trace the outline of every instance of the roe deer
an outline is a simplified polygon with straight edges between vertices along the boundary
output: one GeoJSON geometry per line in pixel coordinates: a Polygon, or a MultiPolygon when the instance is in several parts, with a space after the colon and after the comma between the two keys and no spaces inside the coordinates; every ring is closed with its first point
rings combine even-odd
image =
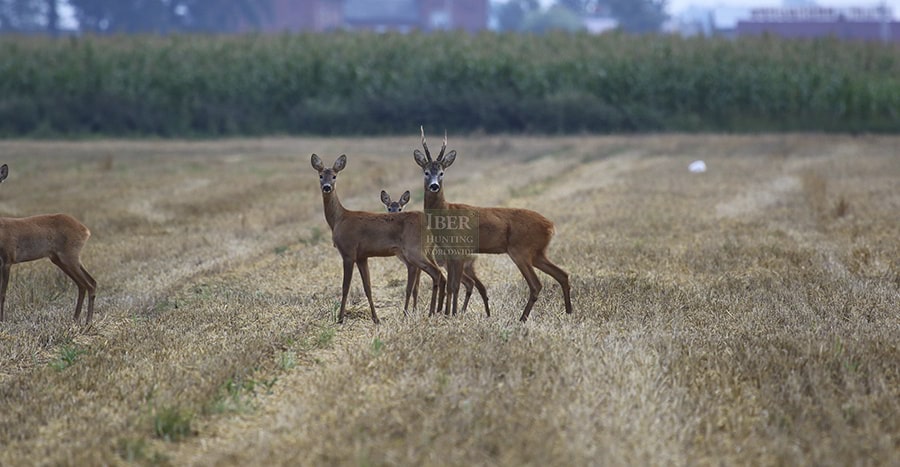
{"type": "Polygon", "coordinates": [[[331,229],[333,242],[343,260],[342,297],[338,322],[343,322],[354,263],[358,268],[374,322],[379,323],[371,294],[370,280],[367,260],[371,257],[399,256],[402,261],[426,272],[433,280],[431,310],[434,310],[438,290],[442,302],[444,293],[444,276],[436,264],[425,256],[422,244],[422,237],[425,219],[423,212],[407,212],[398,214],[374,213],[346,210],[336,194],[336,175],[346,167],[347,155],[341,155],[330,168],[326,168],[318,155],[312,154],[310,162],[319,175],[326,221],[331,229]]]}
{"type": "MultiPolygon", "coordinates": [[[[519,321],[525,322],[543,287],[533,268],[536,267],[554,278],[561,286],[567,314],[572,312],[568,274],[549,260],[545,255],[555,229],[552,222],[537,212],[519,208],[479,207],[456,203],[449,203],[445,200],[442,182],[445,169],[451,166],[456,157],[456,150],[444,154],[447,144],[446,133],[439,155],[433,160],[426,144],[424,129],[420,127],[424,154],[416,148],[414,152],[415,161],[423,169],[425,193],[424,210],[457,210],[472,213],[477,217],[478,229],[477,253],[507,253],[523,275],[530,289],[530,295],[519,321]]],[[[447,307],[452,302],[455,313],[461,276],[462,258],[447,257],[447,307]]]]}
{"type": "MultiPolygon", "coordinates": [[[[489,318],[490,313],[486,288],[476,275],[474,267],[475,257],[468,257],[463,263],[463,270],[461,280],[466,289],[466,293],[461,311],[463,313],[465,312],[473,290],[473,286],[477,288],[483,300],[486,314],[489,318]]],[[[410,196],[410,192],[406,190],[397,201],[392,201],[390,196],[386,191],[382,190],[381,195],[381,201],[387,207],[388,212],[393,213],[401,212],[404,206],[409,202],[410,196]]],[[[416,306],[418,288],[420,273],[419,269],[407,264],[408,270],[408,276],[406,298],[408,304],[411,289],[414,310],[416,306]]],[[[445,265],[442,260],[438,260],[437,263],[440,267],[445,265]]]]}
{"type": "MultiPolygon", "coordinates": [[[[51,214],[19,218],[0,217],[0,322],[4,319],[5,301],[11,265],[43,258],[48,258],[76,283],[78,295],[73,319],[78,322],[86,292],[88,296],[86,324],[91,324],[96,288],[96,282],[85,269],[80,259],[81,250],[90,236],[89,229],[71,216],[64,214],[51,214]]],[[[0,168],[0,184],[8,177],[8,166],[4,163],[0,168]]]]}

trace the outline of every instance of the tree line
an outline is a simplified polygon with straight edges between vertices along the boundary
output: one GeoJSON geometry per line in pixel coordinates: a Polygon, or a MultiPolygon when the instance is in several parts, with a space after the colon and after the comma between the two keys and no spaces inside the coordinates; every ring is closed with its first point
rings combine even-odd
{"type": "MultiPolygon", "coordinates": [[[[73,19],[77,22],[77,31],[96,34],[146,33],[163,34],[178,32],[215,32],[226,33],[253,29],[272,14],[272,0],[0,0],[0,32],[41,33],[56,35],[61,31],[61,12],[64,7],[71,10],[73,19]]],[[[563,30],[576,31],[584,28],[581,19],[585,15],[603,15],[616,18],[622,30],[640,33],[658,31],[666,16],[665,12],[666,0],[558,0],[549,8],[543,9],[539,0],[508,0],[503,2],[493,1],[492,6],[499,31],[540,32],[551,30],[563,30]]]]}
{"type": "Polygon", "coordinates": [[[549,30],[560,30],[577,31],[583,29],[582,15],[600,15],[614,18],[618,21],[620,29],[627,32],[638,33],[657,32],[667,18],[665,11],[667,0],[558,0],[548,9],[542,9],[539,0],[510,0],[497,6],[496,14],[499,29],[503,31],[542,32],[549,30]]]}
{"type": "Polygon", "coordinates": [[[56,35],[61,31],[61,11],[64,6],[71,8],[78,31],[97,34],[144,33],[164,34],[178,32],[235,32],[242,28],[250,29],[271,13],[271,0],[0,0],[0,32],[41,33],[56,35]]]}

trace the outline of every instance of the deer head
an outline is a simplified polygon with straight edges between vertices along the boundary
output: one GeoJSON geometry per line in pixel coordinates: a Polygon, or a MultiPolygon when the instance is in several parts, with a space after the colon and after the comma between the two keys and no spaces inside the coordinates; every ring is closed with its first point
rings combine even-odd
{"type": "Polygon", "coordinates": [[[337,173],[344,169],[347,161],[346,155],[341,155],[334,163],[332,168],[325,168],[323,163],[319,156],[312,154],[311,159],[312,167],[319,172],[320,186],[323,193],[331,193],[335,188],[337,173]]]}
{"type": "Polygon", "coordinates": [[[417,164],[422,167],[425,178],[425,189],[435,193],[441,191],[444,170],[450,166],[455,160],[457,154],[454,149],[445,155],[447,140],[446,131],[440,152],[436,159],[432,159],[429,149],[428,149],[424,132],[424,128],[420,126],[424,154],[417,149],[414,152],[414,157],[417,164]]]}
{"type": "Polygon", "coordinates": [[[396,201],[392,201],[389,194],[383,190],[381,192],[381,200],[383,204],[387,207],[388,212],[393,213],[401,212],[404,206],[409,202],[410,198],[410,193],[408,190],[403,193],[400,198],[396,201]]]}

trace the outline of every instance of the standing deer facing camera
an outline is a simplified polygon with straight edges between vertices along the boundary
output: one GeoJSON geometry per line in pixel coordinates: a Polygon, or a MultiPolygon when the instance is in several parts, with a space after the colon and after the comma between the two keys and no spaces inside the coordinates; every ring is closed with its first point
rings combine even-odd
{"type": "Polygon", "coordinates": [[[402,261],[426,272],[433,280],[431,311],[435,308],[437,295],[440,292],[439,301],[443,301],[444,287],[444,276],[435,263],[425,256],[423,248],[423,234],[425,226],[425,217],[423,212],[407,212],[395,214],[346,210],[338,198],[336,191],[336,180],[338,173],[346,167],[347,155],[341,155],[330,168],[326,168],[318,155],[312,153],[311,160],[312,167],[318,172],[323,200],[325,219],[332,231],[332,239],[342,258],[343,264],[342,296],[338,322],[343,322],[348,294],[354,265],[358,268],[374,322],[379,323],[372,298],[367,258],[398,256],[402,261]]]}
{"type": "MultiPolygon", "coordinates": [[[[422,143],[425,154],[417,149],[413,153],[416,162],[423,170],[425,191],[424,210],[447,210],[473,213],[477,216],[478,230],[477,253],[508,254],[523,275],[530,289],[530,294],[520,319],[525,322],[543,286],[534,271],[535,267],[553,277],[561,286],[567,314],[572,312],[568,274],[548,259],[546,254],[555,229],[552,222],[537,212],[520,208],[479,207],[447,202],[444,196],[443,176],[445,169],[449,168],[456,158],[456,150],[444,154],[447,144],[446,133],[439,155],[433,160],[428,149],[423,128],[421,128],[422,143]]],[[[447,307],[451,303],[455,314],[464,258],[448,257],[447,262],[447,307]]]]}
{"type": "MultiPolygon", "coordinates": [[[[461,311],[464,313],[473,291],[473,286],[477,288],[483,300],[486,314],[489,318],[490,312],[486,288],[476,275],[474,267],[474,257],[468,257],[463,261],[462,283],[466,289],[466,293],[461,311]]],[[[413,307],[415,310],[416,305],[420,273],[419,269],[407,264],[408,270],[408,277],[406,295],[407,304],[412,293],[413,307]]],[[[381,195],[381,201],[387,207],[388,212],[393,213],[401,212],[403,208],[410,200],[410,192],[406,190],[397,201],[392,201],[390,196],[386,191],[382,190],[381,195]]],[[[441,259],[436,262],[440,266],[446,265],[441,259]]]]}
{"type": "MultiPolygon", "coordinates": [[[[86,324],[90,324],[92,317],[97,283],[82,265],[79,253],[91,235],[89,229],[71,216],[64,214],[50,214],[21,218],[12,218],[0,217],[0,321],[4,320],[4,307],[11,265],[43,258],[48,258],[76,283],[78,290],[78,296],[73,319],[78,322],[86,292],[88,296],[88,305],[86,324]]],[[[0,184],[8,177],[8,166],[4,163],[0,168],[0,184]]]]}

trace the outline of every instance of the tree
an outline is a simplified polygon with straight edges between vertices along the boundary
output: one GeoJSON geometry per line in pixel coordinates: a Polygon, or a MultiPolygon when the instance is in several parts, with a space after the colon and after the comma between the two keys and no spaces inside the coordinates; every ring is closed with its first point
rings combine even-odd
{"type": "Polygon", "coordinates": [[[601,3],[603,3],[602,0],[558,0],[557,4],[565,7],[576,13],[593,13],[597,11],[601,3]]]}
{"type": "Polygon", "coordinates": [[[270,15],[271,10],[269,1],[247,0],[181,0],[184,15],[183,20],[185,29],[193,31],[206,32],[238,31],[241,27],[259,25],[264,16],[270,15]]]}
{"type": "Polygon", "coordinates": [[[256,25],[270,10],[270,0],[69,0],[75,10],[77,19],[82,30],[100,33],[165,33],[179,31],[202,32],[232,32],[237,30],[243,25],[256,25]]]}
{"type": "Polygon", "coordinates": [[[558,4],[566,7],[577,13],[593,13],[605,11],[618,20],[621,28],[629,32],[641,33],[658,31],[667,17],[665,10],[667,0],[557,0],[558,4]]]}
{"type": "Polygon", "coordinates": [[[522,28],[524,20],[528,15],[538,11],[540,6],[538,0],[510,0],[499,6],[497,12],[498,26],[501,31],[517,31],[522,28]]]}
{"type": "Polygon", "coordinates": [[[583,23],[579,15],[567,8],[556,4],[545,12],[536,11],[527,16],[524,21],[521,30],[530,32],[541,33],[552,31],[567,31],[574,32],[584,29],[583,23]]]}
{"type": "Polygon", "coordinates": [[[69,0],[75,11],[75,16],[78,22],[80,30],[98,33],[144,33],[155,32],[160,33],[167,32],[174,28],[176,16],[175,2],[128,0],[69,0]]]}
{"type": "Polygon", "coordinates": [[[0,32],[30,32],[39,30],[43,28],[42,5],[43,0],[38,1],[32,0],[0,0],[0,32]]]}
{"type": "Polygon", "coordinates": [[[665,12],[666,0],[604,0],[610,9],[611,15],[619,21],[621,26],[625,31],[639,33],[655,32],[659,31],[667,16],[665,12]]]}

